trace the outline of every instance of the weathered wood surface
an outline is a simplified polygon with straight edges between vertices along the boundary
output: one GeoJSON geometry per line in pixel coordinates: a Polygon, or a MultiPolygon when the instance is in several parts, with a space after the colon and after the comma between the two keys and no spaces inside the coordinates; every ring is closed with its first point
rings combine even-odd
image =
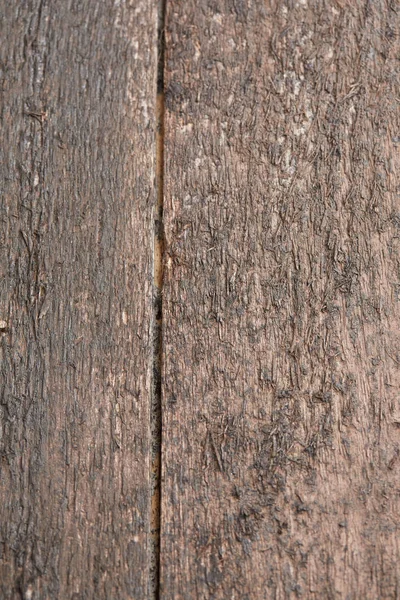
{"type": "Polygon", "coordinates": [[[309,598],[388,599],[400,598],[399,547],[400,436],[399,376],[400,354],[399,309],[400,272],[399,133],[399,4],[389,1],[336,1],[168,0],[166,27],[165,214],[166,258],[164,293],[163,449],[161,578],[162,598],[265,599],[309,598]]]}
{"type": "Polygon", "coordinates": [[[146,598],[149,575],[148,545],[150,502],[150,417],[152,288],[155,127],[157,19],[157,4],[152,0],[111,2],[33,0],[16,2],[1,1],[1,199],[0,296],[1,350],[0,595],[2,599],[105,598],[146,598]]]}

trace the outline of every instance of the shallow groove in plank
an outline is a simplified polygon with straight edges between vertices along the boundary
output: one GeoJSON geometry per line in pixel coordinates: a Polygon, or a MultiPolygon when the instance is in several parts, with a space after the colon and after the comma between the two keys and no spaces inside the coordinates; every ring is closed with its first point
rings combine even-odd
{"type": "Polygon", "coordinates": [[[164,235],[163,229],[164,165],[164,53],[165,38],[164,29],[166,0],[160,0],[158,6],[158,40],[157,61],[156,144],[156,181],[157,201],[155,209],[154,226],[153,257],[154,308],[153,319],[153,379],[151,421],[151,433],[152,439],[151,462],[152,495],[151,512],[150,576],[150,598],[157,600],[160,596],[159,578],[160,568],[160,535],[161,501],[162,440],[162,403],[161,399],[162,389],[161,374],[162,370],[163,322],[163,311],[162,307],[163,285],[164,235]]]}

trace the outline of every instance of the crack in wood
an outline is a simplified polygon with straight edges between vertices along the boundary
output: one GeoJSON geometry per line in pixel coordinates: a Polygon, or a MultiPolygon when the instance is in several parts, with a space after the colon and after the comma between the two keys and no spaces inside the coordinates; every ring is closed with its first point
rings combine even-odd
{"type": "Polygon", "coordinates": [[[158,600],[160,596],[160,530],[161,508],[161,451],[162,419],[161,396],[162,392],[161,379],[162,355],[162,305],[164,240],[163,217],[164,137],[164,48],[165,44],[164,27],[166,0],[160,0],[158,12],[157,99],[156,104],[156,118],[157,122],[156,135],[156,202],[154,219],[153,272],[154,301],[153,326],[153,381],[151,415],[151,477],[152,487],[151,491],[150,542],[150,564],[149,595],[152,600],[158,600]]]}

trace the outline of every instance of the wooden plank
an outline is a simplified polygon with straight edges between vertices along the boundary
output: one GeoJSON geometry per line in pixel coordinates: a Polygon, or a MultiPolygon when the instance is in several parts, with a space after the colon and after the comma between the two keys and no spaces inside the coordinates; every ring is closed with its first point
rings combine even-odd
{"type": "Polygon", "coordinates": [[[1,1],[2,125],[0,303],[2,363],[1,372],[1,485],[0,497],[1,547],[0,597],[5,598],[146,598],[149,576],[150,452],[150,419],[153,231],[156,85],[157,7],[155,0],[107,2],[34,0],[13,2],[1,1]]]}
{"type": "Polygon", "coordinates": [[[163,452],[161,581],[164,599],[399,598],[399,368],[400,360],[399,307],[399,25],[398,4],[388,1],[304,0],[294,1],[232,0],[210,1],[170,0],[167,6],[166,45],[165,200],[166,265],[164,291],[163,452]]]}

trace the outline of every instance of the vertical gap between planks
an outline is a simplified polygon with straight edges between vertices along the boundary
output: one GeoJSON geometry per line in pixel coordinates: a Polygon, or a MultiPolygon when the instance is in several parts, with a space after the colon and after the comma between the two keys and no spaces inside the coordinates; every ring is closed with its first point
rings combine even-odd
{"type": "Polygon", "coordinates": [[[165,37],[164,26],[165,20],[166,0],[159,0],[158,7],[157,77],[156,124],[156,203],[154,215],[154,255],[153,278],[154,295],[153,320],[153,380],[151,418],[151,479],[152,483],[151,504],[150,570],[150,600],[159,600],[160,596],[160,531],[161,509],[161,448],[162,426],[161,378],[162,366],[162,319],[163,265],[164,243],[163,218],[164,138],[164,59],[165,37]]]}

